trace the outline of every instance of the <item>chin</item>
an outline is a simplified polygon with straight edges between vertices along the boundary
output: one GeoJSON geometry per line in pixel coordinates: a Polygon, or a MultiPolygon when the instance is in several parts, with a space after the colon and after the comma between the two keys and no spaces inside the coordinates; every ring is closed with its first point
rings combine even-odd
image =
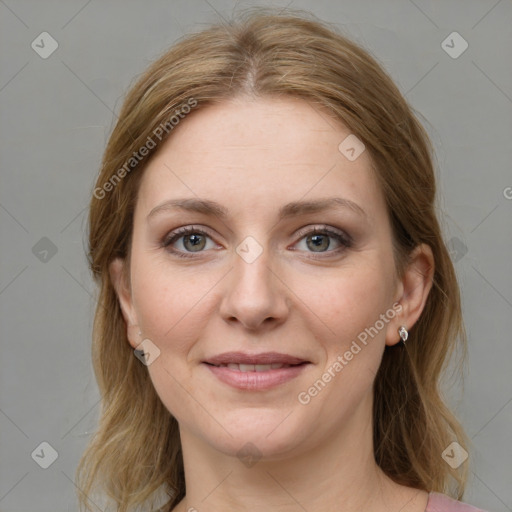
{"type": "Polygon", "coordinates": [[[291,418],[296,415],[284,409],[271,409],[263,410],[259,408],[237,410],[230,414],[223,415],[223,422],[229,434],[220,427],[214,430],[221,435],[213,437],[211,428],[205,429],[200,434],[207,443],[218,451],[230,456],[241,458],[275,460],[280,459],[299,449],[304,449],[305,443],[308,437],[308,430],[303,423],[299,424],[296,418],[291,418]]]}

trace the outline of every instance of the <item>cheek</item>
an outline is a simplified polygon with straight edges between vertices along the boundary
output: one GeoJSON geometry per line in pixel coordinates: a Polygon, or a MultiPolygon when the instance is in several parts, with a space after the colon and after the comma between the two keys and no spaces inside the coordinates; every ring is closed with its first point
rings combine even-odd
{"type": "Polygon", "coordinates": [[[390,307],[391,271],[383,264],[366,257],[359,262],[349,267],[339,269],[334,273],[330,273],[324,277],[317,276],[313,287],[306,277],[300,279],[301,283],[298,294],[306,298],[305,302],[316,316],[329,328],[331,344],[336,348],[341,345],[349,344],[361,332],[366,328],[373,325],[390,307]]]}
{"type": "Polygon", "coordinates": [[[147,258],[145,262],[141,257],[140,265],[134,263],[133,289],[138,319],[145,336],[153,341],[159,347],[162,352],[182,353],[188,350],[207,317],[205,310],[208,305],[208,292],[213,286],[215,281],[212,275],[195,275],[191,272],[171,270],[169,262],[147,258]],[[143,268],[145,272],[138,270],[143,268]]]}
{"type": "Polygon", "coordinates": [[[186,422],[197,415],[202,415],[197,403],[203,403],[200,392],[194,388],[192,366],[187,363],[193,353],[193,349],[204,333],[206,323],[211,312],[206,310],[212,307],[208,292],[214,285],[213,279],[207,275],[195,276],[190,272],[171,271],[169,263],[149,259],[144,261],[140,258],[140,265],[134,264],[134,276],[132,282],[138,318],[145,338],[150,339],[160,350],[159,356],[147,368],[156,392],[167,409],[177,420],[186,422]],[[144,272],[136,271],[144,268],[144,272]]]}

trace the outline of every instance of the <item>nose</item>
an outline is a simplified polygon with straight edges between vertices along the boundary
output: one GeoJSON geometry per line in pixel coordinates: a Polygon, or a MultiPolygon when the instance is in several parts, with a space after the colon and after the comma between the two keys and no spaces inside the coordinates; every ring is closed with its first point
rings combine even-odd
{"type": "Polygon", "coordinates": [[[288,289],[277,271],[269,266],[268,252],[264,251],[256,260],[249,263],[235,253],[234,260],[234,267],[224,284],[225,288],[220,307],[220,314],[225,321],[232,324],[238,324],[251,331],[270,330],[283,323],[289,314],[289,302],[288,289]]]}

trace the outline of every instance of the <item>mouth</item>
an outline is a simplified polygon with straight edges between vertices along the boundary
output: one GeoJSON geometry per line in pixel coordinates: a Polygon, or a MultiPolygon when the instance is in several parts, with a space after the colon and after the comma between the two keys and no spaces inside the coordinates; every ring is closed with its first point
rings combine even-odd
{"type": "Polygon", "coordinates": [[[211,364],[211,366],[214,366],[218,368],[227,368],[238,371],[243,372],[265,372],[270,370],[274,370],[284,368],[289,368],[295,366],[299,366],[305,364],[309,364],[306,362],[296,364],[284,364],[280,363],[264,364],[249,364],[231,363],[216,365],[211,364]]]}
{"type": "Polygon", "coordinates": [[[278,365],[291,366],[311,362],[303,358],[283,353],[272,352],[268,352],[256,354],[252,354],[244,352],[228,352],[210,357],[202,362],[216,366],[226,366],[230,364],[252,366],[267,366],[278,365]]]}
{"type": "Polygon", "coordinates": [[[307,367],[311,365],[310,361],[286,354],[274,353],[249,354],[240,352],[232,352],[218,355],[207,359],[203,363],[215,377],[225,384],[238,389],[255,391],[269,389],[285,383],[298,376],[307,367]]]}

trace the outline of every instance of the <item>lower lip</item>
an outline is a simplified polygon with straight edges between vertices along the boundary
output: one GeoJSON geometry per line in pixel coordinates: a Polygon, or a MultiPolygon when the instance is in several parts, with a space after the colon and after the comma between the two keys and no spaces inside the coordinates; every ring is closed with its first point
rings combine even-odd
{"type": "Polygon", "coordinates": [[[285,383],[296,377],[308,367],[309,363],[259,372],[254,371],[244,372],[226,367],[219,367],[203,363],[219,380],[235,388],[245,390],[254,390],[256,391],[269,389],[285,383]]]}

